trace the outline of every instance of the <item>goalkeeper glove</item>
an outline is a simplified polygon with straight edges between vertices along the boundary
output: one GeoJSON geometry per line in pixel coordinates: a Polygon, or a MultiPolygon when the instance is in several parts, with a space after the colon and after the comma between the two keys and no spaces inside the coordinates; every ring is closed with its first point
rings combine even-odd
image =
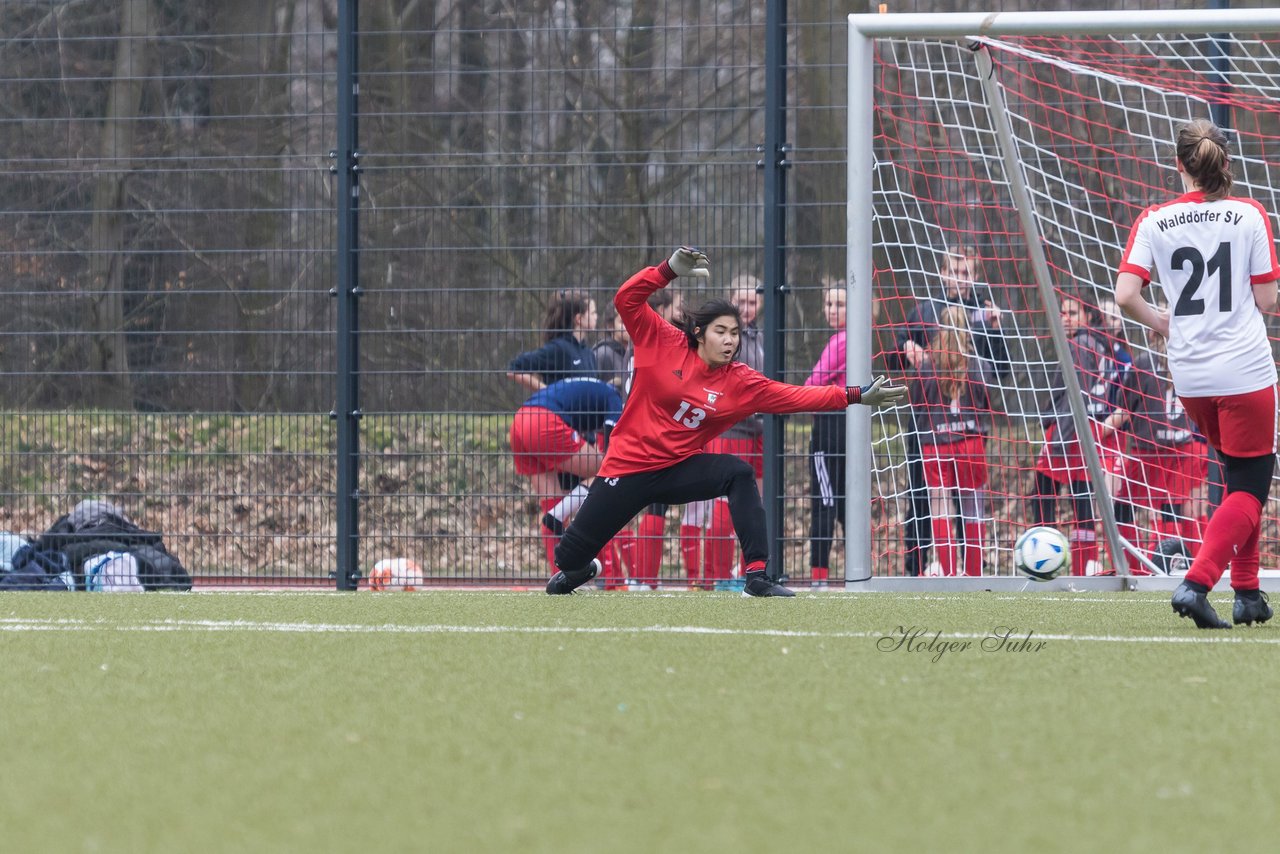
{"type": "Polygon", "coordinates": [[[677,276],[691,276],[705,278],[710,277],[709,260],[705,254],[693,247],[682,246],[673,253],[668,262],[671,271],[677,276]]]}
{"type": "Polygon", "coordinates": [[[872,407],[891,406],[901,402],[907,397],[908,389],[904,386],[893,386],[885,376],[881,375],[871,383],[860,387],[847,387],[846,391],[848,404],[860,403],[872,407]]]}

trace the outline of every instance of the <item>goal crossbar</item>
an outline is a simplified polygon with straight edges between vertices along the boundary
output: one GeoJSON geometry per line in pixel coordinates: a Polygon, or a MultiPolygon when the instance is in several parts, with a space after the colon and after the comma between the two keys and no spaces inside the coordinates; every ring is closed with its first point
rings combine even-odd
{"type": "Polygon", "coordinates": [[[1123,33],[1130,34],[1150,34],[1164,32],[1280,32],[1280,8],[1255,9],[1133,11],[1027,12],[958,13],[849,14],[850,36],[870,38],[900,36],[941,38],[946,37],[1061,34],[1076,35],[1123,33]]]}

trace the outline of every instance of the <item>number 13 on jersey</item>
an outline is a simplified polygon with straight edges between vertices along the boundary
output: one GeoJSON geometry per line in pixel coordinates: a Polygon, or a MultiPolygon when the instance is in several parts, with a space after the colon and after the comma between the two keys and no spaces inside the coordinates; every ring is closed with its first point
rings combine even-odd
{"type": "Polygon", "coordinates": [[[694,406],[686,401],[682,401],[678,409],[672,416],[674,420],[691,429],[699,428],[707,413],[703,409],[694,406]]]}

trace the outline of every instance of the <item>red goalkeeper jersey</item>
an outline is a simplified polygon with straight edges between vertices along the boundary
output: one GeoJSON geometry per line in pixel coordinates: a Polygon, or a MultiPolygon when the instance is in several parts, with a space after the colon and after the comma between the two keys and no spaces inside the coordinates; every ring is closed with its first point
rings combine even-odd
{"type": "Polygon", "coordinates": [[[745,417],[760,412],[780,414],[844,409],[847,404],[845,389],[837,386],[805,387],[772,381],[738,361],[711,369],[689,345],[684,333],[667,323],[647,303],[647,298],[673,279],[665,266],[644,268],[624,283],[613,300],[635,347],[634,382],[598,474],[607,478],[663,469],[701,452],[707,443],[745,417]]]}

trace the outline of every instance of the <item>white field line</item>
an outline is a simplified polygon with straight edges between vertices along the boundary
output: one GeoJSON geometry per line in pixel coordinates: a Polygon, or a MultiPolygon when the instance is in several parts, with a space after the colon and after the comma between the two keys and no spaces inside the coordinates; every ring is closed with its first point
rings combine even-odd
{"type": "MultiPolygon", "coordinates": [[[[1118,592],[1110,595],[1074,593],[1040,594],[1029,597],[1019,594],[981,592],[982,596],[997,601],[1044,601],[1048,602],[1159,605],[1167,607],[1170,594],[1162,591],[1118,592]]],[[[889,598],[904,601],[953,601],[959,596],[975,596],[979,591],[947,593],[907,593],[887,591],[846,591],[828,590],[814,593],[797,587],[798,599],[807,602],[846,602],[859,598],[889,598]]],[[[264,590],[197,590],[189,593],[154,592],[156,596],[270,597],[308,599],[327,596],[341,598],[353,596],[351,592],[329,591],[264,590]]],[[[431,596],[436,595],[490,599],[495,598],[546,598],[542,590],[531,591],[502,589],[460,590],[442,588],[428,591],[370,593],[375,597],[431,596]]],[[[609,597],[617,596],[638,600],[697,598],[706,602],[706,592],[695,593],[682,590],[660,591],[633,591],[604,594],[585,593],[584,598],[596,596],[609,597]]],[[[1210,594],[1211,599],[1230,599],[1230,591],[1216,591],[1210,594]]],[[[741,593],[719,596],[724,601],[741,598],[741,593]]]]}
{"type": "MultiPolygon", "coordinates": [[[[765,629],[738,629],[698,626],[578,627],[548,626],[500,626],[372,624],[353,624],[260,622],[241,620],[167,620],[133,623],[66,619],[0,618],[0,631],[11,632],[256,632],[298,634],[482,634],[618,635],[655,634],[783,638],[862,639],[899,638],[902,632],[862,631],[825,632],[765,629]]],[[[1032,632],[1032,640],[1090,643],[1137,644],[1194,644],[1217,643],[1279,645],[1280,637],[1256,637],[1213,632],[1186,636],[1086,635],[1032,632]]],[[[991,637],[991,632],[943,632],[942,640],[981,640],[991,637]]],[[[1011,640],[1023,640],[1026,630],[1014,628],[1011,640]]],[[[927,641],[934,634],[930,632],[923,637],[927,641]]]]}
{"type": "MultiPolygon", "coordinates": [[[[902,592],[879,590],[825,590],[816,592],[800,587],[795,588],[798,600],[806,602],[847,603],[850,599],[867,598],[909,601],[953,601],[960,597],[981,597],[996,601],[1039,601],[1078,604],[1115,604],[1158,605],[1167,608],[1171,593],[1164,591],[1146,591],[1074,593],[1069,591],[1037,593],[1034,583],[1028,582],[1030,586],[1025,593],[973,591],[937,592],[902,592]]],[[[409,592],[393,591],[353,593],[333,590],[237,589],[197,589],[190,592],[155,591],[147,596],[258,597],[311,600],[317,597],[370,597],[443,596],[484,599],[503,598],[547,598],[540,587],[535,590],[516,590],[504,588],[467,589],[437,588],[409,592]]],[[[707,592],[674,588],[655,591],[620,591],[613,593],[584,592],[583,598],[617,596],[632,600],[683,599],[694,597],[706,602],[707,592]]],[[[1231,590],[1216,590],[1210,593],[1211,600],[1230,601],[1231,590]]],[[[742,598],[739,592],[728,594],[711,594],[724,601],[742,598]]]]}

